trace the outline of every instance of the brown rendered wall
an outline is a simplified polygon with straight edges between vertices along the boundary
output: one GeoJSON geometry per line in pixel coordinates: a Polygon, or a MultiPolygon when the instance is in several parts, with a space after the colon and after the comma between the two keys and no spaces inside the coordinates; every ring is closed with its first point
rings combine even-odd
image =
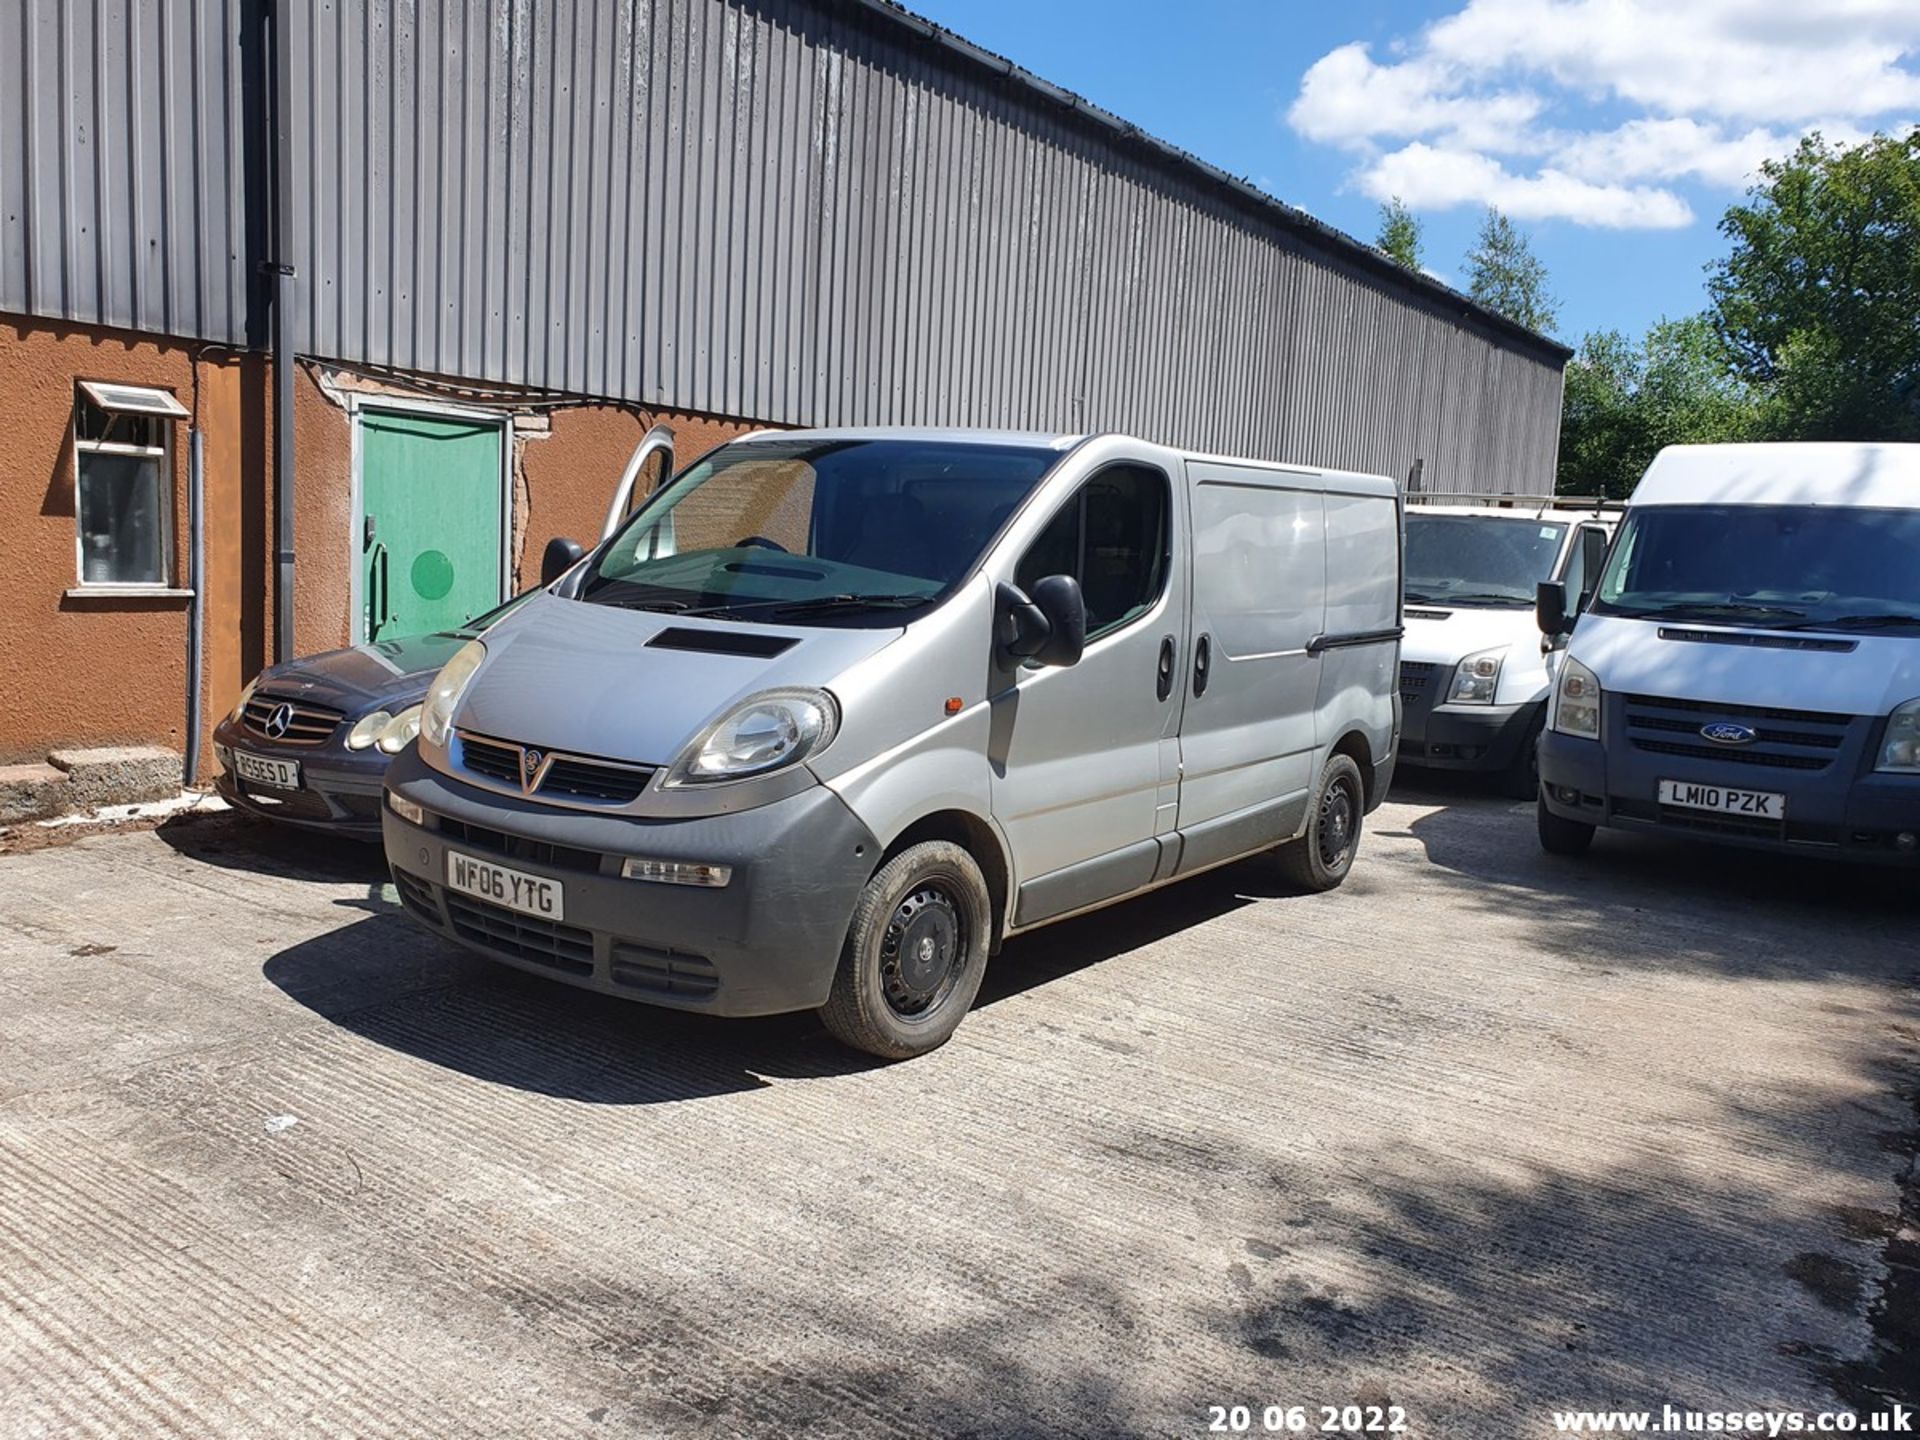
{"type": "MultiPolygon", "coordinates": [[[[12,424],[0,476],[0,551],[6,562],[0,597],[0,652],[8,672],[0,693],[0,764],[39,759],[54,748],[144,742],[184,751],[188,601],[178,597],[83,599],[65,595],[77,583],[71,419],[75,381],[84,378],[164,386],[196,413],[205,448],[207,573],[203,713],[206,731],[231,708],[244,684],[269,658],[273,593],[269,368],[264,359],[122,333],[0,316],[0,395],[6,395],[12,424]]],[[[559,534],[592,543],[630,451],[653,422],[674,426],[680,466],[755,426],[748,422],[632,410],[589,402],[558,408],[503,399],[496,406],[463,397],[461,404],[515,415],[513,589],[534,583],[546,541],[559,534]]],[[[347,643],[352,633],[352,419],[315,364],[302,363],[295,385],[296,651],[305,654],[347,643]]],[[[187,584],[188,421],[175,431],[173,585],[187,584]]],[[[382,379],[378,388],[422,401],[439,393],[429,384],[382,379]]]]}

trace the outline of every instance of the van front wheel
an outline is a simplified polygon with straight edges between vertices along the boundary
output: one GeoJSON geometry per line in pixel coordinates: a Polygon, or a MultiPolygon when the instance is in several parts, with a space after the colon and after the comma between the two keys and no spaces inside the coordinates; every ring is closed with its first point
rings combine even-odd
{"type": "Polygon", "coordinates": [[[1294,886],[1310,892],[1324,892],[1340,886],[1350,870],[1361,839],[1364,809],[1364,789],[1358,765],[1345,754],[1334,754],[1324,768],[1304,836],[1279,848],[1278,857],[1283,877],[1294,886]]]}
{"type": "Polygon", "coordinates": [[[931,1051],[949,1038],[972,1005],[984,975],[992,924],[989,892],[978,865],[962,847],[945,841],[929,841],[909,847],[882,866],[861,892],[827,1003],[818,1014],[829,1032],[848,1046],[887,1059],[905,1059],[931,1051]]]}

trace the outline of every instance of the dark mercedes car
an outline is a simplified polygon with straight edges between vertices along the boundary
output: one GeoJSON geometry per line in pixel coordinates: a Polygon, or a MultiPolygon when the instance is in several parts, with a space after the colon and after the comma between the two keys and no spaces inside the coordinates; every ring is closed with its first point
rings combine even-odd
{"type": "Polygon", "coordinates": [[[266,669],[243,693],[237,707],[214,731],[215,754],[223,772],[217,779],[217,791],[235,807],[272,820],[373,842],[381,838],[380,800],[388,761],[417,735],[420,705],[434,676],[453,654],[528,598],[523,594],[457,630],[371,642],[305,657],[266,669]]]}

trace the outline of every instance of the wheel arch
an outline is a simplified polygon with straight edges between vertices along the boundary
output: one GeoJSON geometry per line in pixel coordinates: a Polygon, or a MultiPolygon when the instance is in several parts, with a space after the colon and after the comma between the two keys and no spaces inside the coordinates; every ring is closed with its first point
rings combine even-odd
{"type": "Polygon", "coordinates": [[[1364,809],[1370,813],[1379,801],[1376,792],[1378,779],[1370,741],[1364,731],[1356,727],[1346,731],[1330,748],[1329,755],[1344,755],[1353,760],[1360,772],[1362,782],[1364,809]]]}
{"type": "Polygon", "coordinates": [[[931,812],[915,819],[885,844],[874,868],[875,872],[900,853],[914,845],[935,840],[956,844],[969,853],[981,870],[990,898],[993,929],[989,945],[990,953],[999,953],[1004,936],[1011,893],[1011,873],[1004,848],[992,825],[977,814],[952,807],[931,812]]]}

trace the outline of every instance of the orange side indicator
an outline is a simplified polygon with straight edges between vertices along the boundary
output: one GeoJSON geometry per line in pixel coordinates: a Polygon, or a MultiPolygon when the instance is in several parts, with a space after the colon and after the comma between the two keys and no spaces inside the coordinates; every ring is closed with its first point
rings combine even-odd
{"type": "Polygon", "coordinates": [[[952,696],[946,699],[944,706],[946,715],[956,715],[962,711],[964,704],[962,697],[952,696]]]}

